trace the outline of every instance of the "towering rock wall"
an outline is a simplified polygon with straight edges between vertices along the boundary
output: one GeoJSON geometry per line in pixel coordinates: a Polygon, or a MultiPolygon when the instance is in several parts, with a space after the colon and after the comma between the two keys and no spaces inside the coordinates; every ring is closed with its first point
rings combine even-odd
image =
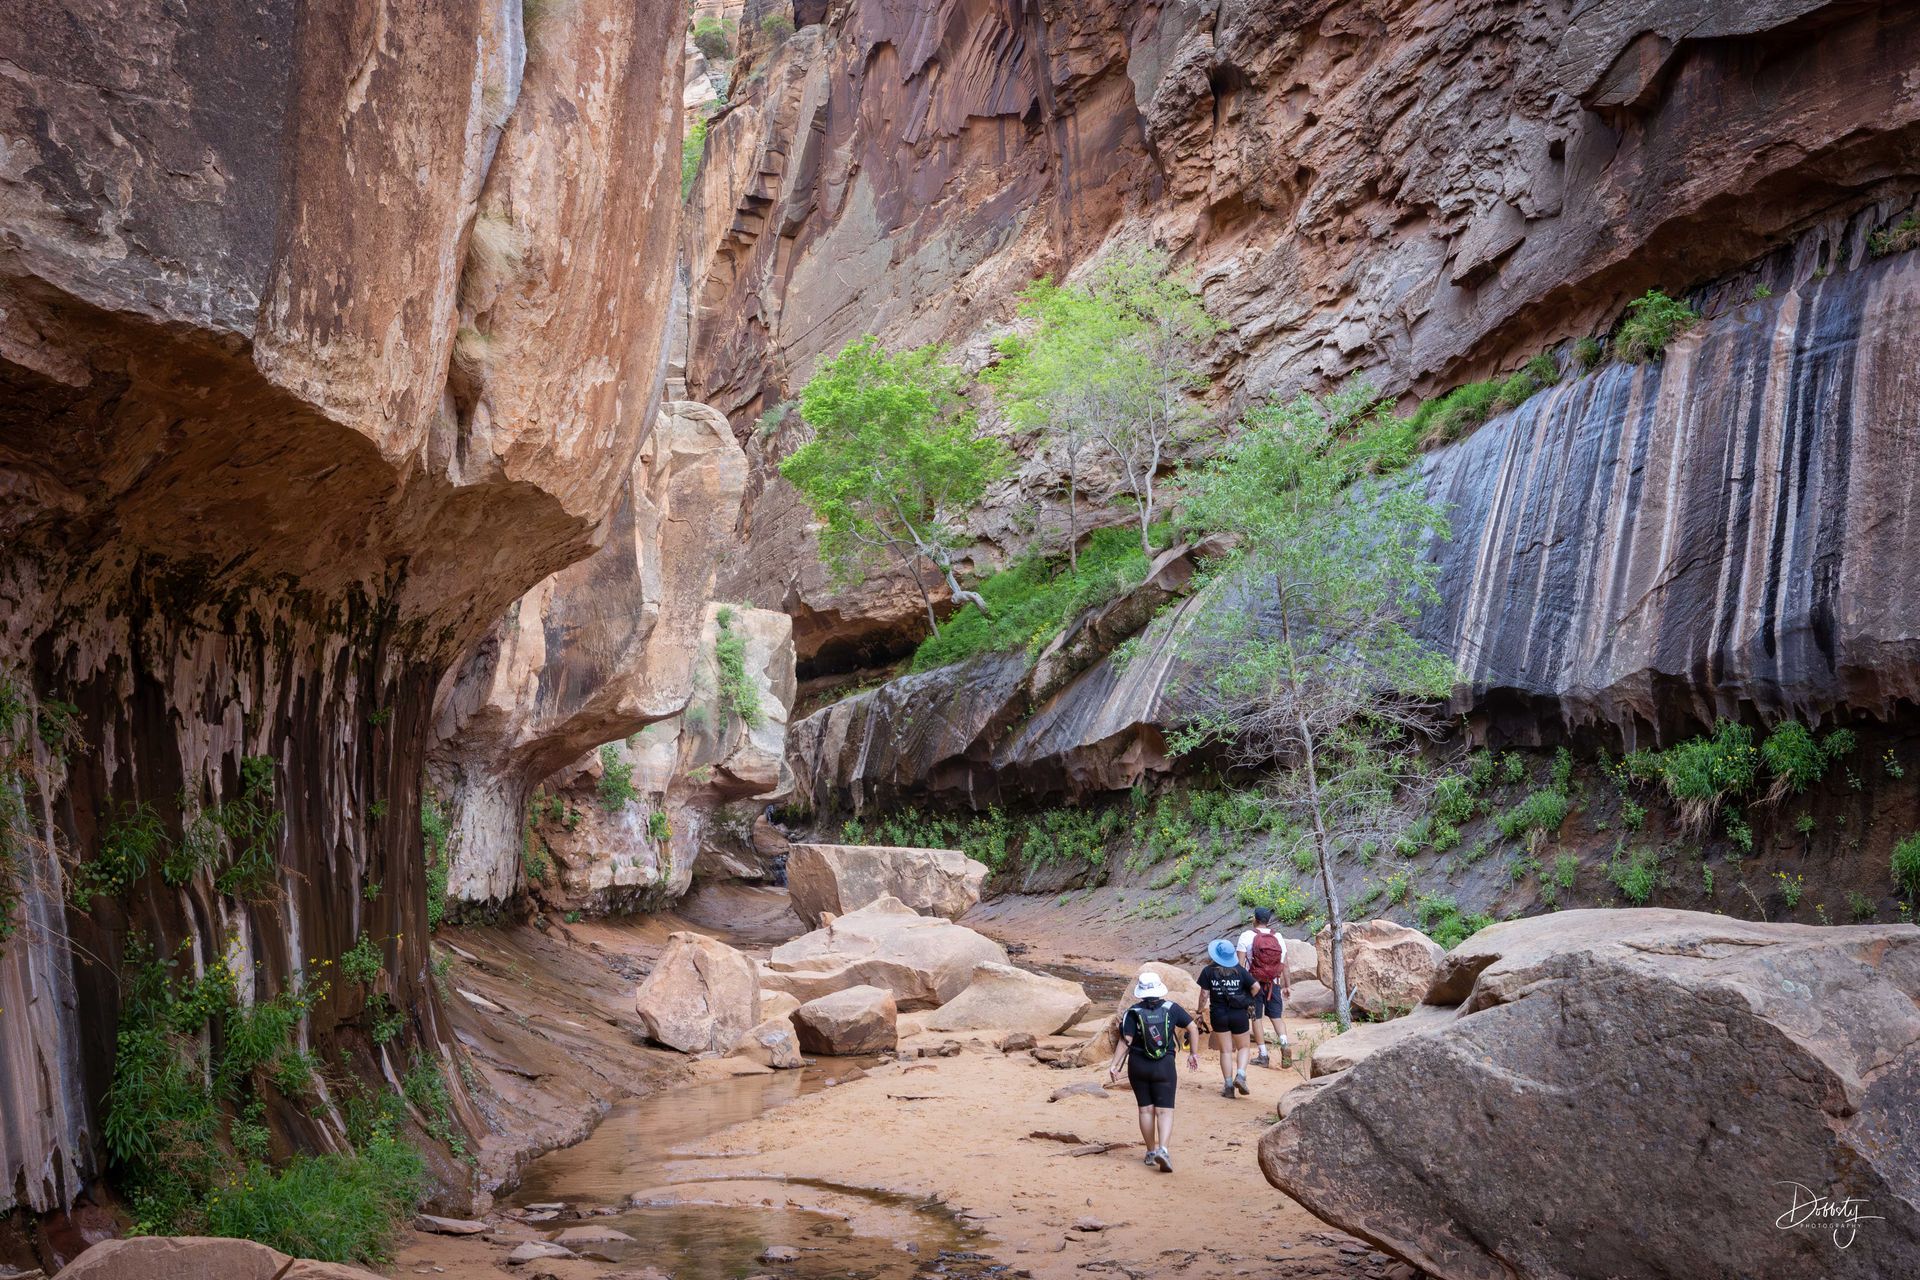
{"type": "MultiPolygon", "coordinates": [[[[1920,95],[1908,72],[1920,59],[1920,10],[1895,2],[1610,0],[1606,2],[1165,0],[1138,5],[956,0],[925,7],[844,0],[793,6],[801,30],[776,47],[747,13],[730,108],[715,121],[689,213],[690,392],[744,422],[791,397],[820,358],[866,330],[899,344],[943,340],[967,349],[1010,317],[1010,294],[1038,275],[1068,273],[1108,243],[1152,239],[1197,268],[1210,307],[1232,325],[1213,353],[1224,412],[1259,397],[1365,374],[1390,392],[1431,393],[1607,325],[1626,300],[1655,285],[1674,291],[1734,270],[1835,212],[1909,190],[1920,165],[1920,95]]],[[[795,498],[765,465],[785,444],[778,427],[748,444],[760,463],[747,522],[755,547],[732,589],[794,614],[802,669],[852,666],[910,643],[917,596],[883,580],[838,593],[819,572],[795,498]]],[[[1057,502],[1044,465],[976,521],[987,558],[1023,543],[1021,509],[1057,502]]]]}
{"type": "MultiPolygon", "coordinates": [[[[311,960],[335,958],[364,933],[379,945],[407,1031],[376,1046],[354,984],[337,983],[301,1030],[302,1043],[387,1079],[448,1043],[429,978],[419,822],[420,780],[437,686],[464,649],[523,591],[603,542],[654,416],[678,207],[669,161],[678,132],[677,10],[590,0],[544,7],[530,32],[517,0],[426,5],[192,5],[33,0],[0,34],[0,441],[0,677],[35,701],[72,703],[80,741],[62,772],[45,756],[0,782],[26,798],[31,820],[5,831],[21,926],[0,955],[0,1205],[62,1206],[98,1168],[97,1103],[111,1071],[119,969],[133,935],[191,969],[230,954],[250,995],[283,989],[311,960]],[[204,864],[176,885],[150,867],[119,892],[67,907],[69,874],[138,803],[177,838],[190,817],[243,793],[243,760],[266,760],[275,825],[270,883],[224,894],[204,864]]],[[[337,1098],[275,1106],[269,1117],[282,1139],[311,1150],[337,1141],[337,1098]]]]}
{"type": "MultiPolygon", "coordinates": [[[[1460,664],[1458,709],[1492,725],[1503,740],[1568,741],[1586,729],[1634,746],[1674,740],[1720,717],[1891,719],[1920,700],[1920,596],[1906,567],[1920,560],[1920,523],[1911,480],[1920,456],[1920,383],[1907,350],[1920,316],[1920,253],[1868,260],[1867,233],[1892,213],[1879,207],[1820,230],[1700,299],[1716,316],[1648,365],[1613,364],[1540,393],[1419,464],[1428,492],[1448,505],[1452,537],[1433,546],[1441,603],[1421,619],[1426,637],[1460,664]]],[[[844,809],[932,793],[981,804],[1004,797],[1123,788],[1167,763],[1164,734],[1176,714],[1183,636],[1199,610],[1262,607],[1259,600],[1226,601],[1193,596],[1156,620],[1124,662],[1106,656],[1052,693],[1020,654],[900,678],[806,717],[793,731],[796,773],[817,804],[844,809]]]]}

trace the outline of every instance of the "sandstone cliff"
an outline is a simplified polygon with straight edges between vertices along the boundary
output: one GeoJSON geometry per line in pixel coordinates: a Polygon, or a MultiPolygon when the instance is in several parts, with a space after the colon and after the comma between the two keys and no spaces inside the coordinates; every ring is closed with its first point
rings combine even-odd
{"type": "MultiPolygon", "coordinates": [[[[1211,308],[1232,326],[1213,352],[1224,412],[1261,396],[1365,374],[1391,392],[1433,393],[1608,324],[1626,300],[1657,284],[1672,292],[1732,272],[1831,215],[1913,190],[1920,102],[1906,72],[1920,57],[1920,14],[1905,4],[1780,0],[1756,4],[1627,0],[1606,4],[1204,0],[1092,5],[958,0],[929,8],[849,1],[793,6],[799,31],[779,44],[753,33],[752,5],[729,108],[714,121],[688,218],[690,392],[746,424],[792,397],[817,360],[867,330],[900,344],[942,340],[969,350],[1010,317],[1010,295],[1038,275],[1067,273],[1111,242],[1152,239],[1197,267],[1211,308]]],[[[748,442],[758,464],[747,523],[754,551],[723,590],[794,614],[802,671],[844,670],[904,651],[914,635],[912,590],[884,579],[838,593],[821,576],[792,493],[769,472],[785,431],[774,412],[748,442]]],[[[984,561],[1016,548],[1058,497],[1047,467],[1035,465],[976,522],[984,561]]]]}
{"type": "MultiPolygon", "coordinates": [[[[0,958],[0,1205],[63,1206],[98,1168],[97,1104],[112,1067],[118,969],[133,934],[196,967],[231,951],[253,995],[280,989],[313,960],[336,958],[363,933],[374,940],[407,1025],[398,1040],[374,1042],[355,986],[337,983],[303,1028],[301,1041],[370,1080],[449,1045],[428,973],[419,809],[436,686],[480,631],[537,581],[594,550],[631,515],[634,460],[654,421],[678,206],[668,159],[678,135],[677,10],[590,0],[546,7],[530,32],[518,3],[165,6],[46,0],[0,30],[0,429],[0,676],[36,701],[72,703],[79,741],[62,773],[44,758],[3,784],[30,798],[30,822],[4,832],[23,892],[22,924],[0,958]],[[151,868],[86,907],[63,907],[69,875],[135,805],[148,805],[169,833],[256,781],[265,760],[275,821],[268,880],[244,895],[219,891],[211,864],[173,885],[151,868]]],[[[271,1126],[297,1149],[332,1146],[341,1122],[337,1098],[274,1106],[271,1126]]]]}
{"type": "MultiPolygon", "coordinates": [[[[1449,504],[1452,538],[1434,546],[1442,604],[1421,620],[1428,639],[1455,657],[1462,679],[1456,705],[1510,741],[1559,741],[1595,727],[1628,744],[1669,741],[1721,716],[1892,718],[1918,697],[1920,602],[1903,567],[1920,557],[1920,523],[1909,502],[1913,461],[1920,456],[1920,396],[1904,355],[1920,315],[1920,258],[1908,252],[1870,261],[1866,235],[1892,212],[1882,206],[1816,231],[1701,298],[1713,318],[1649,365],[1614,364],[1544,391],[1419,464],[1428,492],[1449,504]]],[[[1163,746],[1181,670],[1181,638],[1196,609],[1262,607],[1259,601],[1188,600],[1155,621],[1124,661],[1104,656],[1056,692],[1040,687],[1017,653],[904,678],[815,712],[794,729],[795,768],[815,802],[834,809],[941,791],[965,800],[1124,788],[1167,763],[1163,746]]]]}

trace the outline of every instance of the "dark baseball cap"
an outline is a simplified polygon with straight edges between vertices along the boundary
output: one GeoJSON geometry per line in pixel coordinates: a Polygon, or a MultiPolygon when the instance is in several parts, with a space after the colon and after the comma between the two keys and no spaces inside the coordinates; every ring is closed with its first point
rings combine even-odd
{"type": "Polygon", "coordinates": [[[1273,916],[1273,912],[1271,908],[1264,906],[1255,907],[1254,914],[1254,919],[1257,923],[1266,924],[1270,922],[1273,916]]]}

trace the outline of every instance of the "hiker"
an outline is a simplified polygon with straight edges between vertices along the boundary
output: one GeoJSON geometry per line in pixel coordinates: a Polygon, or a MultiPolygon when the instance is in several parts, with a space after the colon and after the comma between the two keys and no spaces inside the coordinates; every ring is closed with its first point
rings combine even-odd
{"type": "Polygon", "coordinates": [[[1251,974],[1255,981],[1254,1000],[1250,1010],[1252,1039],[1258,1050],[1256,1061],[1262,1068],[1271,1067],[1267,1045],[1272,1038],[1280,1045],[1282,1067],[1292,1066],[1292,1056],[1283,1021],[1284,1001],[1291,998],[1290,976],[1285,957],[1285,942],[1271,924],[1273,916],[1272,908],[1262,906],[1255,909],[1253,927],[1242,932],[1238,940],[1237,953],[1240,962],[1251,974]],[[1264,1034],[1260,1025],[1264,1018],[1273,1035],[1264,1034]]]}
{"type": "Polygon", "coordinates": [[[1175,1103],[1178,1039],[1185,1037],[1189,1070],[1198,1069],[1197,1048],[1192,1032],[1193,1016],[1169,998],[1165,982],[1152,971],[1142,971],[1131,989],[1136,1001],[1121,1017],[1119,1040],[1108,1073],[1109,1084],[1117,1079],[1122,1061],[1126,1063],[1129,1083],[1136,1099],[1141,1135],[1148,1149],[1143,1162],[1166,1173],[1173,1172],[1168,1151],[1175,1103]]]}
{"type": "Polygon", "coordinates": [[[1252,974],[1239,963],[1233,942],[1219,938],[1208,945],[1209,964],[1197,975],[1201,991],[1200,1016],[1203,1025],[1211,1028],[1214,1047],[1219,1051],[1223,1081],[1222,1092],[1226,1098],[1251,1094],[1244,1075],[1252,1057],[1249,1012],[1254,1003],[1254,980],[1252,974]]]}

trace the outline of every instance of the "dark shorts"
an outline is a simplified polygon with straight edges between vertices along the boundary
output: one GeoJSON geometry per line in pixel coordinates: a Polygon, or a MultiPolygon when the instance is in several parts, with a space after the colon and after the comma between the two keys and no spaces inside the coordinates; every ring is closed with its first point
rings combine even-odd
{"type": "Polygon", "coordinates": [[[1250,1011],[1246,1009],[1229,1009],[1216,1007],[1209,1010],[1209,1021],[1211,1029],[1216,1032],[1226,1031],[1236,1034],[1247,1034],[1250,1029],[1250,1011]]]}
{"type": "Polygon", "coordinates": [[[1283,1016],[1283,998],[1277,981],[1271,989],[1254,996],[1254,1003],[1250,1013],[1252,1018],[1266,1017],[1278,1020],[1283,1016]]]}
{"type": "Polygon", "coordinates": [[[1177,1082],[1177,1067],[1174,1054],[1171,1050],[1166,1057],[1154,1061],[1132,1054],[1128,1060],[1128,1079],[1139,1107],[1155,1107],[1170,1109],[1174,1107],[1177,1082]]]}

